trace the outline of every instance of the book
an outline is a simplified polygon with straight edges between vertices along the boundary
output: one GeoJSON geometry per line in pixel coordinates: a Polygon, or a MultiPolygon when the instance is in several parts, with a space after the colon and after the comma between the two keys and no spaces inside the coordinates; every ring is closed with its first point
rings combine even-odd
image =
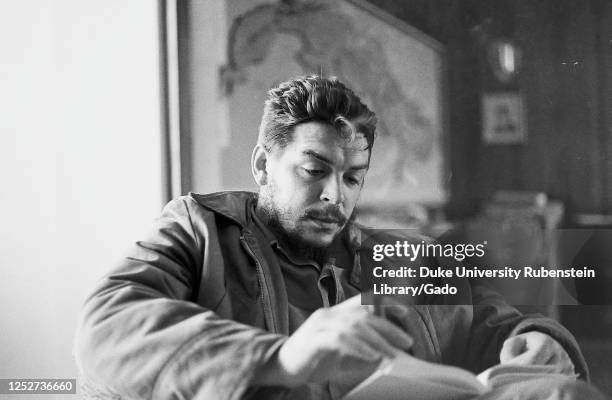
{"type": "Polygon", "coordinates": [[[394,358],[383,361],[377,370],[347,394],[342,400],[403,400],[407,398],[414,400],[457,400],[468,399],[484,394],[493,388],[512,383],[545,377],[559,377],[567,379],[577,378],[556,373],[551,366],[538,366],[496,365],[477,375],[461,368],[424,361],[406,354],[400,354],[394,358]]]}

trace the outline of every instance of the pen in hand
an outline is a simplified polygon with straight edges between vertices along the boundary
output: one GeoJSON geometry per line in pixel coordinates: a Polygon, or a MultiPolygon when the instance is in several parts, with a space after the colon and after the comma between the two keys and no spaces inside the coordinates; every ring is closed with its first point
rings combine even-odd
{"type": "Polygon", "coordinates": [[[380,296],[374,295],[372,295],[373,299],[374,315],[380,317],[384,317],[382,309],[381,300],[380,296]]]}

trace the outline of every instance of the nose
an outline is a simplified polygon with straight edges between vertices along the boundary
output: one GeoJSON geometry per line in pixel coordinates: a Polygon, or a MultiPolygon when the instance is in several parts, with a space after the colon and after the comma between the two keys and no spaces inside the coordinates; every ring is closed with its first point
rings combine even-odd
{"type": "Polygon", "coordinates": [[[342,182],[342,178],[336,175],[331,175],[325,180],[324,185],[320,199],[326,203],[330,203],[335,205],[339,205],[344,202],[345,198],[342,182]]]}

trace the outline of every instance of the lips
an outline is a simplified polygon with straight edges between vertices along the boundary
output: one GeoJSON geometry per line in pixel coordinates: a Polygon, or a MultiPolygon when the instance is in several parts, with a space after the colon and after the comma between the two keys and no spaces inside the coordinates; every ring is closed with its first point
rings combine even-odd
{"type": "Polygon", "coordinates": [[[336,208],[326,208],[328,209],[316,210],[309,210],[305,213],[305,217],[319,223],[328,224],[333,224],[341,226],[346,222],[346,219],[340,210],[336,208]]]}
{"type": "Polygon", "coordinates": [[[312,217],[311,218],[311,219],[329,224],[335,224],[340,225],[342,221],[337,219],[330,218],[312,217]]]}

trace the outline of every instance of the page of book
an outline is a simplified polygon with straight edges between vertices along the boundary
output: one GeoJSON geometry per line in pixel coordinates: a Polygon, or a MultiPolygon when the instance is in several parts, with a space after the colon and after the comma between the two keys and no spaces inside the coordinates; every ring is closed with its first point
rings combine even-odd
{"type": "Polygon", "coordinates": [[[556,373],[553,366],[496,365],[484,371],[477,376],[466,370],[456,367],[433,363],[421,360],[404,353],[401,353],[393,359],[388,359],[382,362],[380,367],[370,376],[346,395],[343,400],[404,400],[408,397],[412,400],[460,400],[472,398],[485,393],[492,388],[532,379],[556,377],[560,379],[576,379],[577,375],[571,376],[556,373]]]}

